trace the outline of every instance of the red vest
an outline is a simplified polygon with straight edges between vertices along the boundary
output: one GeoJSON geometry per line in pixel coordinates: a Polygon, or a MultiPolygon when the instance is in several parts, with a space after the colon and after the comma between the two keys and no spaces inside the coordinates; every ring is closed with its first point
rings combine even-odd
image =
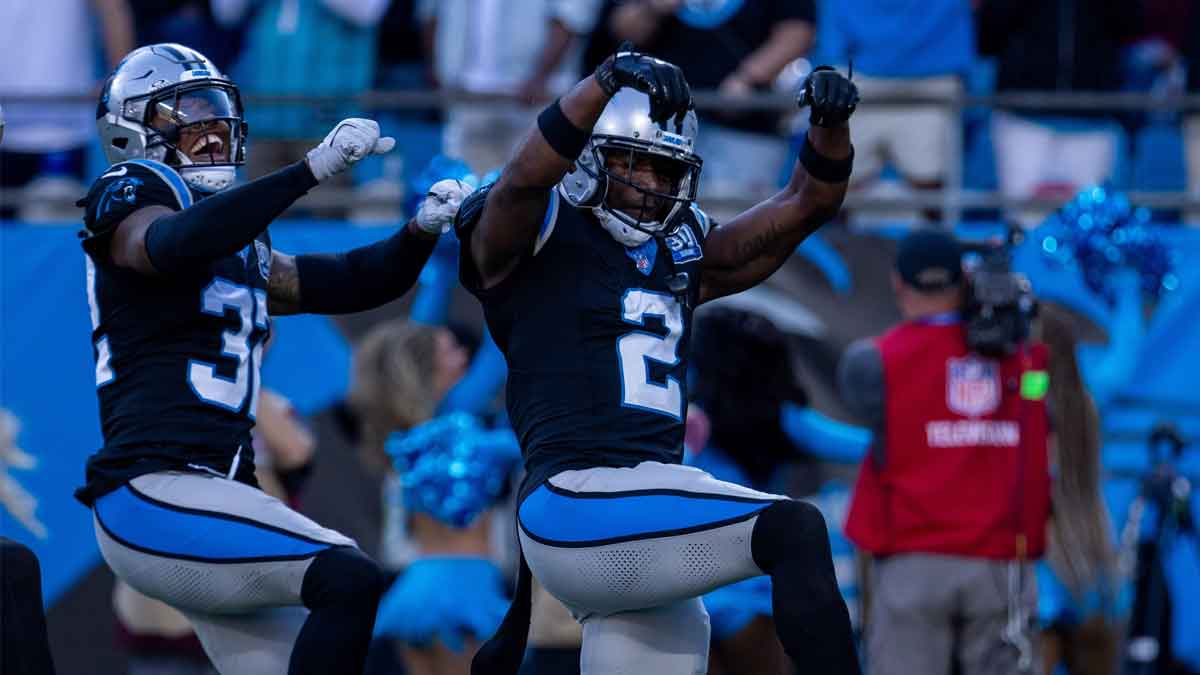
{"type": "Polygon", "coordinates": [[[938,325],[908,322],[893,329],[877,340],[883,361],[885,392],[885,432],[882,467],[869,455],[860,469],[844,532],[858,547],[877,555],[918,552],[998,559],[1035,558],[1043,554],[1050,498],[1047,443],[1048,423],[1045,401],[1047,348],[1038,342],[1001,361],[968,354],[962,324],[938,325]],[[1018,552],[1018,536],[1024,539],[1025,551],[1018,552]]]}

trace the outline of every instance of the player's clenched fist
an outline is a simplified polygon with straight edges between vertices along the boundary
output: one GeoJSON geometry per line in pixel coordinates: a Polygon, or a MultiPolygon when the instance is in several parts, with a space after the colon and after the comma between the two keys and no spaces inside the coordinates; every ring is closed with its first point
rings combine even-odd
{"type": "Polygon", "coordinates": [[[457,179],[446,179],[437,182],[430,188],[420,206],[415,218],[417,227],[428,234],[440,234],[449,230],[462,202],[474,190],[471,186],[457,179]]]}
{"type": "Polygon", "coordinates": [[[395,147],[395,139],[391,137],[381,136],[380,127],[374,120],[359,118],[349,118],[340,122],[334,127],[320,144],[307,153],[307,160],[311,170],[318,181],[322,181],[344,170],[371,154],[385,154],[395,147]]]}
{"type": "Polygon", "coordinates": [[[624,42],[615,53],[598,66],[595,72],[596,82],[610,97],[623,87],[630,87],[648,95],[651,103],[650,117],[655,121],[663,122],[674,116],[681,120],[691,106],[692,100],[689,87],[680,68],[675,65],[647,55],[633,51],[632,43],[624,42]]]}
{"type": "Polygon", "coordinates": [[[830,66],[819,66],[812,71],[801,84],[797,100],[799,107],[810,107],[810,123],[816,126],[827,127],[835,127],[845,123],[855,110],[859,99],[857,87],[847,78],[830,66]]]}

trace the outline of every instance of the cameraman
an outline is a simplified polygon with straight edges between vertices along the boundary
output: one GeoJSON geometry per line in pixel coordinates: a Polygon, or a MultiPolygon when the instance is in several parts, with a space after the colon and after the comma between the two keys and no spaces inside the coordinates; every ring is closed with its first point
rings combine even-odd
{"type": "Polygon", "coordinates": [[[1031,672],[1037,668],[1031,626],[1036,600],[1031,560],[1043,555],[1049,506],[1048,421],[1045,403],[1047,349],[1026,339],[1029,299],[1015,275],[990,265],[988,283],[966,283],[960,245],[946,233],[918,230],[900,242],[892,284],[904,321],[880,337],[851,344],[839,367],[839,386],[847,405],[875,428],[875,441],[860,470],[845,529],[850,540],[874,557],[867,627],[867,653],[871,675],[950,674],[955,660],[962,675],[1031,672]]]}

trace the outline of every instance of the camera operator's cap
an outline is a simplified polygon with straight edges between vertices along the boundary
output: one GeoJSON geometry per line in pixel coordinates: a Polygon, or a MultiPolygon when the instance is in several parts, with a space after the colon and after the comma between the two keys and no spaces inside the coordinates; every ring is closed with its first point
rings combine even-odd
{"type": "Polygon", "coordinates": [[[915,231],[908,235],[898,244],[896,268],[902,280],[907,284],[921,291],[936,291],[958,284],[962,279],[962,248],[956,239],[949,234],[939,230],[925,229],[915,231]]]}

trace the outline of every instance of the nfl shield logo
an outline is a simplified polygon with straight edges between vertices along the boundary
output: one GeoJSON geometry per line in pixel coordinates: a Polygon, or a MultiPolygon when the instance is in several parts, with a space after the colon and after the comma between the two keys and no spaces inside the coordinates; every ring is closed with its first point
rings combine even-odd
{"type": "Polygon", "coordinates": [[[975,357],[969,356],[962,358],[949,360],[947,364],[947,406],[953,412],[970,417],[974,417],[989,414],[998,408],[1001,396],[999,376],[996,363],[975,357]]]}

